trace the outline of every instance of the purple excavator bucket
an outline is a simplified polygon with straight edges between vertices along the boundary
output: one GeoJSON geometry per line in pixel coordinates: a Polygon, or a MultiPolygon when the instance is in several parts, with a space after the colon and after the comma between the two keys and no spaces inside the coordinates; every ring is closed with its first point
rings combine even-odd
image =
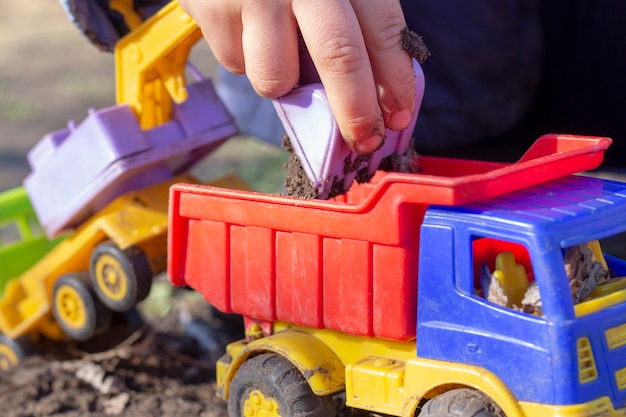
{"type": "Polygon", "coordinates": [[[342,189],[347,191],[355,179],[358,170],[367,164],[368,174],[373,174],[378,168],[383,158],[395,154],[404,155],[410,145],[413,131],[423,96],[424,88],[424,75],[418,62],[414,60],[414,71],[416,79],[416,105],[413,119],[408,127],[401,131],[386,130],[386,138],[383,146],[365,158],[349,149],[340,132],[321,83],[312,83],[296,88],[287,95],[274,100],[274,106],[289,137],[294,153],[299,159],[305,173],[316,190],[318,199],[328,199],[332,190],[338,180],[343,182],[342,189]],[[345,166],[350,166],[353,168],[346,172],[345,166]]]}
{"type": "Polygon", "coordinates": [[[95,111],[91,110],[87,118],[77,126],[71,123],[67,129],[48,134],[29,152],[28,159],[32,170],[24,183],[38,217],[48,236],[52,237],[79,225],[119,195],[148,186],[167,179],[186,171],[193,164],[215,149],[227,139],[238,133],[234,122],[215,92],[210,80],[206,79],[187,86],[188,98],[183,103],[174,105],[172,119],[151,129],[143,130],[131,108],[126,105],[118,105],[95,111]]]}

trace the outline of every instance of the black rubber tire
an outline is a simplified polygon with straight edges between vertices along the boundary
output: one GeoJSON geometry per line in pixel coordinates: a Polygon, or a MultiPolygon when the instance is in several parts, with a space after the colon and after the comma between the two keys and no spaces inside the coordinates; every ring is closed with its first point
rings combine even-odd
{"type": "Polygon", "coordinates": [[[118,323],[133,331],[139,329],[146,324],[145,323],[144,319],[137,307],[132,307],[126,311],[118,313],[114,313],[112,323],[118,323]]]}
{"type": "Polygon", "coordinates": [[[123,312],[128,310],[147,297],[151,288],[153,276],[149,260],[142,250],[135,246],[122,250],[110,242],[105,242],[98,245],[92,253],[90,264],[90,277],[92,285],[99,299],[112,311],[123,312]],[[113,278],[113,282],[106,282],[108,277],[113,278]],[[121,290],[122,294],[115,294],[121,290]]]}
{"type": "Polygon", "coordinates": [[[242,364],[230,386],[228,402],[228,414],[232,417],[243,417],[243,407],[253,391],[260,391],[264,397],[274,399],[278,405],[278,412],[281,417],[331,417],[336,415],[336,409],[331,396],[318,396],[313,393],[305,378],[295,366],[285,358],[273,353],[265,353],[251,358],[242,364]]]}
{"type": "Polygon", "coordinates": [[[54,283],[52,299],[52,312],[56,321],[66,335],[73,340],[84,341],[99,333],[105,331],[111,323],[112,313],[97,297],[90,285],[89,277],[87,272],[81,272],[62,276],[54,283]]]}
{"type": "Polygon", "coordinates": [[[418,415],[420,417],[506,417],[500,409],[491,399],[478,391],[467,388],[462,388],[449,391],[434,398],[427,402],[418,415]]]}
{"type": "Polygon", "coordinates": [[[4,335],[0,335],[0,372],[16,366],[27,356],[27,349],[19,339],[15,340],[4,335]]]}

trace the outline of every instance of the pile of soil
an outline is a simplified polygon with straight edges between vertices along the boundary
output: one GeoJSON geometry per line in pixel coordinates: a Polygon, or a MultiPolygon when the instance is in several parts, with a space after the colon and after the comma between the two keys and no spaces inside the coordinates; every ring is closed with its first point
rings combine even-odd
{"type": "Polygon", "coordinates": [[[104,334],[84,343],[41,341],[36,348],[40,353],[29,356],[17,367],[0,373],[0,401],[3,405],[2,415],[6,417],[44,417],[60,416],[69,417],[100,416],[227,417],[226,404],[215,395],[215,361],[222,353],[227,343],[242,336],[239,318],[218,315],[208,304],[198,297],[186,297],[188,291],[181,291],[176,297],[185,299],[185,315],[178,309],[172,309],[168,315],[150,318],[134,315],[122,317],[104,334]]]}

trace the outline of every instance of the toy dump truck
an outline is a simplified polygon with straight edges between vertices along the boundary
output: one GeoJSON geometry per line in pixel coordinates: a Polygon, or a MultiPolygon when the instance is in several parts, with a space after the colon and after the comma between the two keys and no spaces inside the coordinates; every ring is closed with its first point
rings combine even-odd
{"type": "Polygon", "coordinates": [[[4,293],[4,289],[8,281],[23,272],[60,242],[62,238],[50,240],[46,237],[27,195],[26,191],[22,186],[0,193],[0,296],[4,293]]]}
{"type": "Polygon", "coordinates": [[[570,174],[598,167],[610,139],[555,135],[543,136],[517,163],[509,164],[422,157],[420,174],[378,173],[371,184],[356,185],[343,197],[328,202],[180,184],[171,189],[168,266],[172,283],[193,287],[220,311],[243,314],[247,339],[230,344],[217,365],[218,394],[228,401],[229,416],[334,416],[333,395],[344,393],[346,406],[396,416],[626,416],[626,261],[601,252],[598,240],[626,231],[626,184],[570,174]]]}
{"type": "Polygon", "coordinates": [[[175,180],[170,180],[136,192],[130,192],[116,199],[57,245],[33,260],[26,270],[9,277],[0,302],[0,331],[3,339],[0,345],[0,355],[7,366],[16,364],[24,356],[29,339],[40,334],[59,341],[64,339],[85,340],[107,328],[112,316],[112,311],[125,312],[148,295],[151,285],[152,277],[166,268],[167,203],[168,188],[175,180]]]}
{"type": "MultiPolygon", "coordinates": [[[[46,238],[38,224],[22,188],[10,192],[11,200],[5,199],[5,195],[0,195],[0,211],[3,217],[2,230],[12,237],[18,232],[24,236],[20,242],[14,238],[0,250],[0,268],[3,280],[3,292],[0,298],[0,370],[15,365],[24,357],[33,341],[40,335],[56,340],[86,340],[108,328],[113,312],[126,312],[146,297],[150,290],[153,277],[166,269],[168,213],[168,190],[172,184],[182,181],[196,182],[192,177],[184,175],[118,197],[72,233],[51,241],[46,238]],[[15,197],[23,198],[21,211],[3,210],[15,208],[15,197]],[[15,255],[19,255],[19,268],[15,266],[15,255]]],[[[212,185],[233,188],[247,188],[235,175],[212,181],[212,185]]]]}
{"type": "MultiPolygon", "coordinates": [[[[5,289],[9,282],[24,272],[63,240],[63,236],[52,240],[48,239],[38,221],[25,189],[22,186],[0,193],[0,298],[4,295],[5,289]]],[[[19,346],[24,341],[14,341],[0,334],[0,369],[5,369],[20,361],[23,357],[24,349],[19,346]]]]}
{"type": "MultiPolygon", "coordinates": [[[[78,228],[74,233],[49,241],[39,228],[39,239],[26,239],[3,247],[0,253],[0,268],[3,280],[3,292],[0,298],[0,370],[15,365],[27,354],[33,339],[40,335],[56,340],[86,340],[108,328],[113,312],[126,312],[146,297],[150,291],[153,277],[165,270],[167,257],[168,188],[178,181],[194,181],[190,176],[179,176],[155,185],[127,193],[116,199],[78,228]],[[11,256],[20,248],[32,252],[28,262],[21,262],[20,268],[10,268],[18,260],[11,256]]],[[[28,220],[21,212],[15,215],[2,209],[8,205],[0,205],[3,221],[11,235],[15,234],[11,221],[21,228],[27,227],[22,223],[30,221],[28,238],[38,228],[31,208],[28,220]]],[[[236,176],[228,176],[210,183],[216,186],[242,188],[246,187],[236,176]]],[[[22,188],[11,192],[11,196],[17,193],[25,199],[26,194],[22,188]]]]}

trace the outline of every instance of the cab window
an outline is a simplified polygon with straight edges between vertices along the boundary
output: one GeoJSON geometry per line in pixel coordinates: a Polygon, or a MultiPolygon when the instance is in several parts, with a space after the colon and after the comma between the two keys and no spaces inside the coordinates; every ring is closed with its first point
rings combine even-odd
{"type": "Polygon", "coordinates": [[[535,280],[528,250],[521,244],[503,240],[485,237],[475,237],[472,242],[472,259],[475,278],[474,282],[475,294],[494,304],[530,314],[541,315],[541,300],[538,287],[535,280]]]}
{"type": "Polygon", "coordinates": [[[23,241],[23,237],[20,231],[17,221],[8,221],[0,224],[0,247],[4,248],[7,247],[12,246],[23,241]]]}

